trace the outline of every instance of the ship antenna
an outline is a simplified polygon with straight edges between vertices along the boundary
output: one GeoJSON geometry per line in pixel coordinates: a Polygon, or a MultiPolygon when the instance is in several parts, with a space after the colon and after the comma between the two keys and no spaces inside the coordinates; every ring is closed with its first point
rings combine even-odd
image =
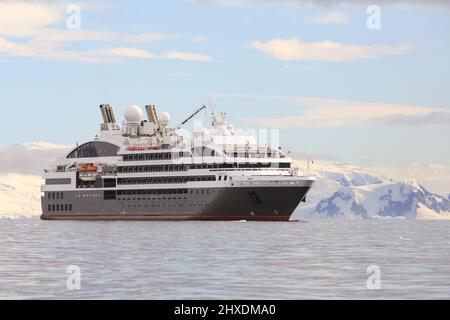
{"type": "Polygon", "coordinates": [[[195,116],[203,109],[206,109],[206,107],[204,104],[203,106],[199,108],[195,111],[187,118],[174,129],[177,130],[179,129],[186,123],[195,116]]]}
{"type": "Polygon", "coordinates": [[[214,125],[215,119],[215,109],[216,107],[213,101],[211,99],[208,104],[208,108],[210,109],[211,115],[211,121],[212,125],[214,125]]]}

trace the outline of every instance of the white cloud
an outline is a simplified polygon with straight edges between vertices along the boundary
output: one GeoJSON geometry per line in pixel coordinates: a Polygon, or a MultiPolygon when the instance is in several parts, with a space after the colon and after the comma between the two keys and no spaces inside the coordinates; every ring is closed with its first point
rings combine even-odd
{"type": "Polygon", "coordinates": [[[156,55],[148,51],[140,49],[135,48],[123,47],[119,47],[117,48],[106,48],[98,50],[97,53],[101,56],[109,57],[114,58],[130,58],[151,59],[157,59],[156,55]]]}
{"type": "Polygon", "coordinates": [[[182,52],[179,51],[175,52],[170,52],[163,55],[164,58],[174,60],[190,61],[194,61],[211,62],[212,58],[206,55],[188,52],[182,52]]]}
{"type": "Polygon", "coordinates": [[[35,34],[39,30],[45,27],[62,21],[64,11],[59,9],[59,7],[54,5],[52,6],[47,4],[32,2],[0,2],[0,34],[15,36],[29,36],[35,34]]]}
{"type": "Polygon", "coordinates": [[[29,142],[29,143],[0,147],[0,173],[14,173],[38,175],[42,173],[43,169],[49,166],[56,158],[65,156],[70,151],[73,146],[52,144],[48,142],[29,142]]]}
{"type": "Polygon", "coordinates": [[[401,4],[410,5],[435,6],[440,7],[448,7],[450,4],[449,0],[426,0],[428,1],[420,0],[367,0],[180,0],[178,1],[191,2],[204,6],[211,5],[231,6],[229,5],[246,5],[269,4],[283,4],[313,5],[326,6],[324,7],[334,6],[342,4],[347,4],[365,6],[374,4],[387,5],[403,5],[401,4]]]}
{"type": "Polygon", "coordinates": [[[436,108],[411,105],[351,101],[301,97],[277,96],[263,96],[267,99],[283,100],[291,102],[298,107],[298,113],[289,116],[281,117],[255,117],[248,119],[249,123],[269,128],[324,127],[333,127],[355,125],[408,125],[431,124],[450,124],[450,110],[441,108],[436,108]]]}
{"type": "Polygon", "coordinates": [[[57,28],[57,24],[64,25],[65,13],[65,8],[64,3],[46,3],[12,2],[0,3],[0,35],[7,37],[11,36],[23,38],[29,38],[36,43],[53,44],[53,46],[58,46],[68,42],[87,41],[112,41],[135,42],[149,42],[166,40],[175,38],[176,37],[157,32],[150,32],[139,34],[128,34],[113,32],[84,29],[70,30],[69,29],[57,28]]]}
{"type": "Polygon", "coordinates": [[[193,42],[198,44],[205,43],[209,40],[207,39],[209,38],[205,37],[199,36],[201,37],[197,37],[193,38],[192,42],[193,40],[193,42]]]}
{"type": "Polygon", "coordinates": [[[335,24],[344,23],[348,21],[348,16],[343,13],[339,11],[331,11],[326,13],[313,19],[312,18],[312,23],[317,24],[335,24]]]}
{"type": "Polygon", "coordinates": [[[370,122],[373,124],[402,125],[416,125],[433,123],[434,124],[450,124],[450,111],[438,109],[432,112],[422,114],[406,115],[405,114],[391,115],[379,118],[374,119],[370,122]]]}
{"type": "Polygon", "coordinates": [[[48,150],[59,150],[70,149],[74,147],[75,146],[70,145],[66,145],[54,144],[49,142],[43,141],[31,141],[33,142],[28,142],[21,145],[27,149],[32,150],[43,150],[41,151],[48,150]]]}
{"type": "Polygon", "coordinates": [[[57,48],[71,43],[80,42],[117,42],[136,43],[160,41],[174,39],[174,37],[166,34],[154,32],[155,33],[150,33],[134,34],[136,35],[102,31],[79,29],[81,30],[47,29],[43,29],[35,32],[28,42],[32,47],[39,48],[57,48]]]}
{"type": "Polygon", "coordinates": [[[156,60],[160,59],[190,61],[202,61],[200,62],[212,61],[211,57],[202,54],[189,52],[171,52],[164,54],[158,55],[147,50],[131,47],[110,47],[93,49],[84,51],[64,50],[54,50],[47,48],[38,48],[23,44],[19,44],[0,38],[0,55],[19,57],[27,57],[54,60],[70,61],[92,63],[109,63],[131,58],[136,59],[147,59],[156,60]]]}
{"type": "Polygon", "coordinates": [[[290,39],[274,39],[266,42],[262,42],[257,40],[251,42],[250,46],[275,59],[288,61],[303,60],[314,60],[332,62],[340,62],[361,59],[370,59],[379,57],[385,55],[392,55],[401,54],[413,50],[413,46],[409,45],[388,46],[380,45],[352,45],[329,41],[313,42],[303,42],[294,37],[290,39]]]}
{"type": "MultiPolygon", "coordinates": [[[[213,61],[210,57],[197,53],[175,51],[169,54],[159,56],[144,49],[129,44],[138,44],[172,39],[176,37],[157,32],[149,32],[138,34],[129,34],[85,29],[75,30],[63,29],[66,8],[65,3],[51,2],[43,3],[19,1],[0,3],[0,56],[15,57],[21,57],[82,62],[113,62],[125,59],[168,59],[188,61],[213,61]],[[78,42],[90,42],[94,48],[81,50],[67,49],[67,46],[78,42]],[[99,47],[98,42],[114,43],[106,47],[99,47]]],[[[89,6],[83,6],[84,10],[88,10],[89,6]]]]}
{"type": "Polygon", "coordinates": [[[0,55],[10,55],[26,57],[32,57],[36,55],[36,51],[32,48],[26,45],[21,44],[9,41],[5,39],[1,38],[0,39],[0,55]]]}

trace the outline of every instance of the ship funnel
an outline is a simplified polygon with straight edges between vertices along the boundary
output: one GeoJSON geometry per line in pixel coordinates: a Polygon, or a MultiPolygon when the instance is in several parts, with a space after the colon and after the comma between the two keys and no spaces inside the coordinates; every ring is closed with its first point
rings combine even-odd
{"type": "Polygon", "coordinates": [[[103,123],[108,123],[108,117],[106,113],[106,105],[102,105],[104,104],[100,105],[100,110],[102,115],[103,121],[103,123]]]}
{"type": "Polygon", "coordinates": [[[111,123],[116,123],[116,119],[114,110],[112,106],[108,105],[108,111],[109,109],[111,123]]]}
{"type": "Polygon", "coordinates": [[[145,108],[149,122],[151,122],[155,124],[158,128],[160,125],[156,111],[156,109],[155,105],[146,105],[145,108]]]}
{"type": "Polygon", "coordinates": [[[102,104],[101,106],[100,104],[100,108],[104,124],[105,123],[116,123],[116,119],[115,114],[113,109],[110,105],[106,104],[102,104]]]}

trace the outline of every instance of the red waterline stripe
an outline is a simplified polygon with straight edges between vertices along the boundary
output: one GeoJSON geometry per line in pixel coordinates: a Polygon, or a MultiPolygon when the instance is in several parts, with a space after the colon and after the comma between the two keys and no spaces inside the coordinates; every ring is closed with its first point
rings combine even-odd
{"type": "Polygon", "coordinates": [[[194,215],[196,216],[188,215],[166,215],[144,216],[135,216],[115,215],[105,216],[93,215],[91,216],[42,216],[43,219],[50,220],[146,220],[144,219],[151,220],[170,220],[170,219],[174,220],[178,219],[183,220],[191,220],[214,219],[236,219],[243,220],[247,219],[251,220],[284,219],[289,219],[290,216],[284,215],[258,216],[241,216],[219,215],[194,215]]]}

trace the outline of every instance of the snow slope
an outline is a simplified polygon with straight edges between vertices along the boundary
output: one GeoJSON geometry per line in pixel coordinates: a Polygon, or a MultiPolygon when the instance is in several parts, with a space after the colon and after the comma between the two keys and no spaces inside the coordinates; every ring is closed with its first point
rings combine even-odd
{"type": "Polygon", "coordinates": [[[0,174],[0,218],[9,217],[24,217],[39,216],[41,211],[40,198],[40,186],[42,183],[42,179],[40,176],[34,175],[11,173],[0,174]]]}
{"type": "MultiPolygon", "coordinates": [[[[322,200],[331,196],[342,187],[353,186],[358,186],[388,182],[393,180],[371,174],[357,167],[350,165],[322,160],[314,160],[314,163],[310,164],[310,170],[309,174],[316,176],[317,180],[307,196],[306,203],[302,203],[302,208],[310,208],[322,200]]],[[[295,165],[304,173],[307,173],[307,161],[295,161],[295,165]]]]}
{"type": "MultiPolygon", "coordinates": [[[[429,192],[415,180],[394,181],[394,180],[374,175],[354,166],[332,163],[325,161],[318,161],[311,166],[310,173],[316,175],[318,180],[311,190],[311,194],[306,204],[300,205],[295,214],[295,218],[305,219],[318,218],[347,218],[351,219],[360,218],[385,218],[450,219],[450,201],[444,197],[429,192]]],[[[301,161],[297,164],[301,166],[301,161]]]]}

